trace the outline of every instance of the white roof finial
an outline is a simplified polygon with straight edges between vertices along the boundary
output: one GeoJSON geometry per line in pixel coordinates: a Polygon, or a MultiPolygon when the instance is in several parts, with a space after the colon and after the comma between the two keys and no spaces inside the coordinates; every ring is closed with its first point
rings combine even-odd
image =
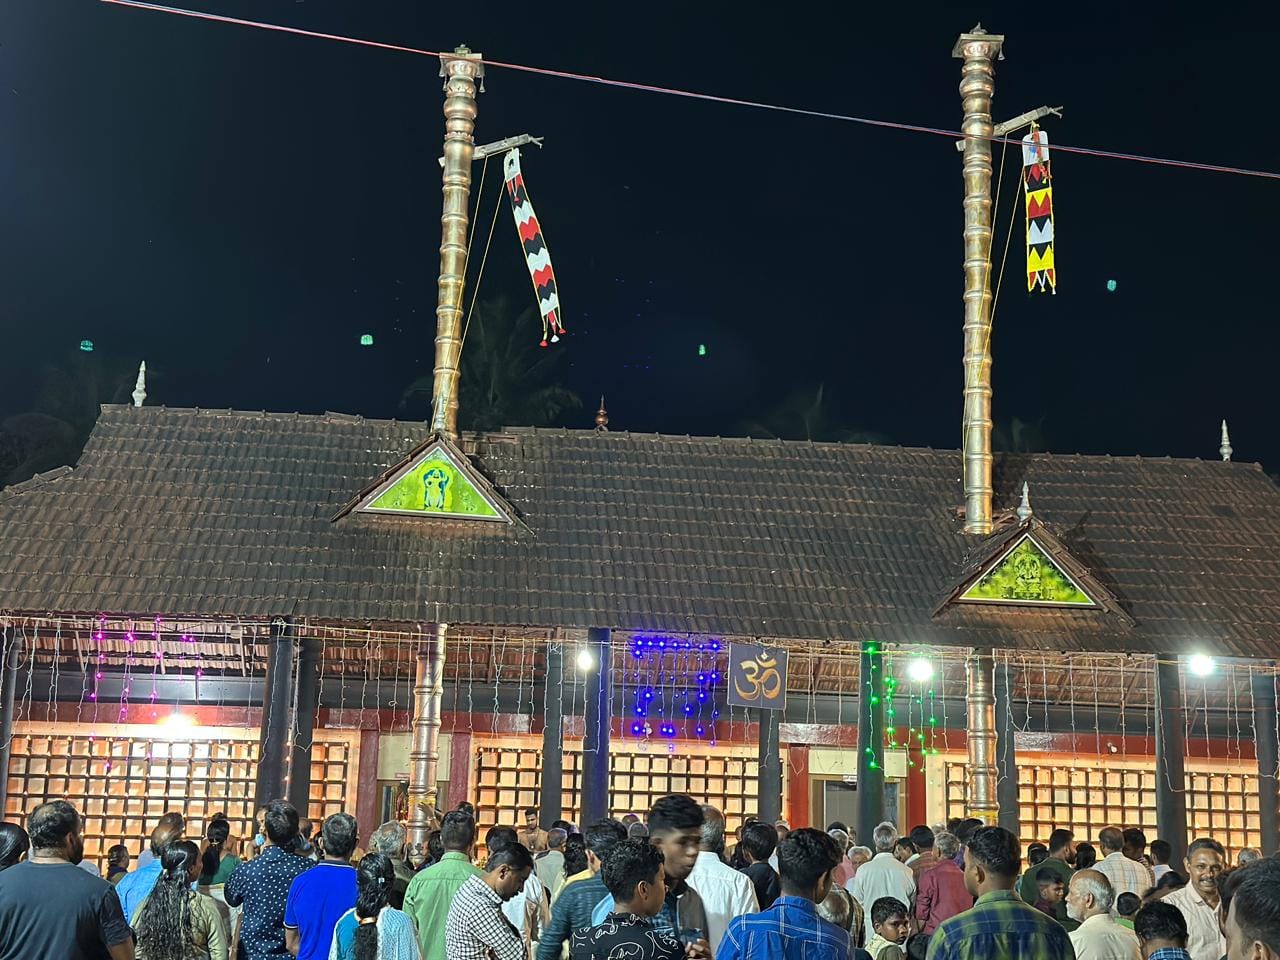
{"type": "Polygon", "coordinates": [[[146,389],[146,367],[145,360],[141,362],[134,390],[133,389],[132,396],[135,407],[142,407],[147,396],[146,389]]]}
{"type": "Polygon", "coordinates": [[[1224,419],[1221,425],[1221,443],[1219,452],[1223,461],[1230,461],[1233,453],[1233,449],[1230,443],[1227,421],[1224,419]]]}
{"type": "Polygon", "coordinates": [[[1025,523],[1034,515],[1029,500],[1029,484],[1024,481],[1022,493],[1021,501],[1016,511],[1016,515],[1020,523],[1025,523]]]}

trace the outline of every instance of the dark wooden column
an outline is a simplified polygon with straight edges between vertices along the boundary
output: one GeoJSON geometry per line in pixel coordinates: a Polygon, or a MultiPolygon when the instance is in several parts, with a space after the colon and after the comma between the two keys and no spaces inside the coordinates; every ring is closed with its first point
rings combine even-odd
{"type": "Polygon", "coordinates": [[[595,668],[588,677],[585,701],[585,730],[583,747],[582,792],[582,826],[609,815],[609,744],[611,725],[612,677],[611,629],[607,628],[591,628],[588,632],[588,646],[596,658],[595,668]]]}
{"type": "Polygon", "coordinates": [[[859,844],[871,846],[872,836],[875,827],[884,820],[884,775],[883,764],[885,748],[884,704],[880,692],[883,688],[881,672],[883,661],[879,644],[867,643],[862,646],[860,657],[860,686],[858,722],[857,795],[857,820],[854,826],[859,844]]]}
{"type": "Polygon", "coordinates": [[[1180,680],[1180,665],[1176,659],[1160,659],[1156,664],[1154,714],[1156,786],[1156,816],[1158,837],[1171,845],[1170,865],[1182,865],[1187,845],[1187,817],[1185,787],[1185,745],[1184,708],[1180,680]]]}
{"type": "Polygon", "coordinates": [[[289,750],[287,797],[302,817],[309,817],[311,776],[311,760],[315,712],[318,704],[319,662],[323,643],[316,639],[305,639],[299,642],[296,678],[296,697],[289,750]]]}
{"type": "Polygon", "coordinates": [[[780,752],[780,723],[782,710],[759,709],[759,726],[758,816],[762,821],[772,824],[781,818],[782,808],[782,764],[780,752]]]}
{"type": "MultiPolygon", "coordinates": [[[[540,789],[540,822],[543,829],[550,829],[552,823],[563,816],[563,706],[562,693],[565,673],[564,668],[565,646],[556,639],[547,648],[545,675],[543,744],[540,789]]],[[[602,665],[597,661],[597,669],[602,665]]]]}
{"type": "Polygon", "coordinates": [[[1278,745],[1277,730],[1277,677],[1268,670],[1273,666],[1268,664],[1267,669],[1251,673],[1259,789],[1259,817],[1262,851],[1265,857],[1280,852],[1280,825],[1278,821],[1278,808],[1280,804],[1280,789],[1277,782],[1278,745]]]}
{"type": "Polygon", "coordinates": [[[260,809],[271,801],[284,796],[292,687],[293,647],[292,625],[285,618],[273,621],[268,647],[268,661],[265,681],[255,799],[256,805],[260,809]]]}
{"type": "Polygon", "coordinates": [[[0,679],[0,819],[4,818],[6,807],[14,716],[16,707],[16,685],[22,642],[18,631],[10,626],[0,630],[0,636],[3,640],[3,656],[0,660],[0,670],[4,674],[0,679]]]}
{"type": "Polygon", "coordinates": [[[996,663],[994,688],[995,694],[996,757],[997,777],[998,825],[1010,831],[1016,836],[1020,835],[1020,816],[1017,763],[1016,765],[1014,731],[1011,719],[1012,697],[1016,679],[1016,675],[1007,659],[996,663]]]}

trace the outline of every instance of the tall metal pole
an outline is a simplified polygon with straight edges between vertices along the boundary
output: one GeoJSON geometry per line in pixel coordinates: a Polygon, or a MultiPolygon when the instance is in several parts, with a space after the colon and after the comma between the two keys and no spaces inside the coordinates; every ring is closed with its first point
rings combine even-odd
{"type": "Polygon", "coordinates": [[[1012,717],[1012,697],[1017,676],[1006,658],[995,669],[994,717],[996,734],[996,751],[998,824],[1016,835],[1019,831],[1020,812],[1018,778],[1012,717]]]}
{"type": "Polygon", "coordinates": [[[16,701],[16,684],[22,644],[18,631],[11,627],[3,627],[0,631],[4,644],[3,657],[0,661],[0,671],[4,672],[0,680],[0,819],[4,818],[7,807],[7,797],[12,740],[16,701]]]}
{"type": "Polygon", "coordinates": [[[441,76],[446,78],[444,112],[446,127],[444,145],[443,194],[434,373],[432,429],[450,438],[457,438],[458,379],[462,338],[462,303],[467,261],[467,242],[471,172],[473,158],[477,79],[484,77],[482,56],[461,45],[450,55],[441,55],[441,76]]]}
{"type": "Polygon", "coordinates": [[[967,691],[967,739],[969,770],[968,777],[967,815],[990,824],[996,824],[999,811],[997,795],[998,773],[996,762],[997,739],[995,725],[995,706],[992,685],[994,666],[992,652],[988,649],[971,651],[966,661],[967,691]]]}
{"type": "Polygon", "coordinates": [[[869,846],[875,827],[885,819],[883,757],[885,740],[884,703],[877,691],[883,688],[880,670],[883,660],[878,644],[864,643],[860,652],[860,690],[857,729],[858,743],[856,797],[856,820],[854,827],[859,843],[869,846]]]}
{"type": "Polygon", "coordinates": [[[437,777],[447,625],[435,623],[433,639],[418,653],[415,682],[410,758],[410,780],[408,790],[409,816],[409,839],[411,843],[425,845],[430,834],[430,825],[437,802],[437,777]]]}
{"type": "Polygon", "coordinates": [[[1259,822],[1263,855],[1270,856],[1280,851],[1280,824],[1278,818],[1280,803],[1280,788],[1277,781],[1277,768],[1280,763],[1280,739],[1277,728],[1277,680],[1273,664],[1267,664],[1264,668],[1251,672],[1251,682],[1254,707],[1254,725],[1256,733],[1256,753],[1258,766],[1259,804],[1259,822]]]}
{"type": "Polygon", "coordinates": [[[255,805],[260,809],[270,802],[284,797],[286,768],[286,744],[289,728],[292,693],[294,648],[292,624],[283,618],[272,621],[260,734],[260,743],[255,792],[255,805]]]}
{"type": "Polygon", "coordinates": [[[549,829],[553,822],[563,817],[563,698],[565,646],[557,638],[547,647],[544,695],[544,721],[539,813],[542,829],[549,829]]]}
{"type": "Polygon", "coordinates": [[[1156,785],[1156,819],[1158,836],[1169,843],[1172,849],[1170,863],[1176,870],[1183,862],[1188,840],[1185,765],[1185,713],[1180,678],[1180,665],[1176,659],[1159,659],[1156,664],[1154,715],[1156,785]]]}
{"type": "Polygon", "coordinates": [[[296,689],[288,767],[287,798],[303,818],[309,816],[311,777],[311,762],[315,713],[318,705],[319,661],[323,644],[320,640],[310,638],[299,641],[295,683],[296,689]]]}
{"type": "Polygon", "coordinates": [[[1005,37],[988,34],[979,26],[959,37],[952,56],[964,59],[959,89],[965,113],[961,128],[966,135],[963,152],[964,202],[964,337],[963,488],[965,503],[964,532],[984,536],[992,532],[991,375],[990,331],[991,327],[990,253],[992,242],[991,158],[992,104],[995,86],[994,65],[1005,37]]]}
{"type": "Polygon", "coordinates": [[[585,701],[582,784],[581,791],[582,824],[586,825],[609,814],[609,746],[612,716],[611,706],[612,696],[612,663],[611,630],[607,628],[590,628],[588,632],[588,644],[595,655],[596,667],[588,680],[585,701]]]}

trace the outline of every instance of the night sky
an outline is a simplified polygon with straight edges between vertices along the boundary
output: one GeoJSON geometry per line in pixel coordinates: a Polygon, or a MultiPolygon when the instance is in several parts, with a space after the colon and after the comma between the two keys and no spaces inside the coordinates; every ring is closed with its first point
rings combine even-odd
{"type": "MultiPolygon", "coordinates": [[[[437,60],[79,1],[7,0],[0,8],[0,414],[27,409],[34,369],[75,356],[80,339],[92,339],[102,357],[152,369],[149,403],[396,416],[402,387],[431,369],[439,238],[441,94],[437,60]]],[[[545,150],[525,149],[523,170],[555,263],[569,337],[563,343],[567,381],[587,402],[562,422],[585,428],[603,392],[616,430],[733,434],[799,389],[823,383],[839,422],[901,444],[958,447],[961,403],[962,184],[959,153],[939,137],[639,93],[491,68],[479,104],[478,143],[526,132],[545,137],[545,150]]],[[[721,4],[642,5],[468,4],[192,0],[200,9],[434,50],[466,43],[490,58],[874,118],[957,128],[961,118],[954,38],[977,22],[1008,37],[997,75],[996,120],[1045,104],[1065,104],[1065,118],[1044,121],[1051,141],[1280,171],[1274,88],[1274,14],[1231,14],[1222,3],[1175,19],[1163,5],[1112,4],[1104,14],[1071,5],[949,4],[941,14],[913,4],[773,8],[759,19],[721,4]]],[[[1280,436],[1274,418],[1280,336],[1274,286],[1280,182],[1059,153],[1054,156],[1058,295],[1024,294],[1020,213],[994,325],[995,419],[1038,422],[1054,451],[1216,457],[1219,419],[1229,418],[1237,458],[1280,469],[1280,436]]],[[[525,308],[534,298],[505,198],[480,294],[525,308]]],[[[1011,149],[1001,199],[999,245],[1017,186],[1017,155],[1011,149]]],[[[493,162],[480,216],[485,227],[502,180],[493,162]]]]}

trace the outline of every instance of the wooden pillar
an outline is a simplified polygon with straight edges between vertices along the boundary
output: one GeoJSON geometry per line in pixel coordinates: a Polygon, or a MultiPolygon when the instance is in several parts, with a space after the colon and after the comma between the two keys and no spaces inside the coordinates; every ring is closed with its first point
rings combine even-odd
{"type": "Polygon", "coordinates": [[[564,682],[564,645],[556,639],[548,646],[546,655],[542,765],[540,773],[540,796],[539,807],[542,829],[550,829],[553,822],[562,818],[563,790],[563,709],[562,693],[564,682]]]}
{"type": "Polygon", "coordinates": [[[762,821],[772,824],[781,818],[782,808],[782,764],[780,752],[780,726],[781,710],[759,709],[758,714],[759,741],[758,748],[759,765],[758,780],[758,816],[762,821]]]}
{"type": "Polygon", "coordinates": [[[1012,696],[1017,677],[1006,658],[996,665],[994,683],[996,746],[998,825],[1010,831],[1016,836],[1020,836],[1020,820],[1018,774],[1015,753],[1014,729],[1011,720],[1012,696]]]}
{"type": "Polygon", "coordinates": [[[470,730],[462,731],[457,730],[455,713],[455,726],[451,736],[451,746],[449,792],[446,802],[448,809],[455,809],[463,801],[474,801],[470,789],[474,760],[472,749],[473,745],[473,735],[470,730]]]}
{"type": "MultiPolygon", "coordinates": [[[[259,754],[254,802],[259,810],[269,802],[284,797],[287,759],[286,752],[290,717],[294,647],[292,625],[287,619],[279,618],[272,622],[268,651],[268,661],[264,687],[264,699],[261,720],[259,754]]],[[[299,810],[300,816],[305,816],[305,811],[299,810]]]]}
{"type": "Polygon", "coordinates": [[[22,644],[18,631],[12,627],[5,627],[0,632],[0,636],[3,640],[3,656],[0,660],[0,670],[4,674],[0,678],[0,820],[5,819],[14,717],[16,706],[16,684],[22,644]]]}
{"type": "Polygon", "coordinates": [[[1277,782],[1277,767],[1280,754],[1277,733],[1277,680],[1272,663],[1251,673],[1251,683],[1254,706],[1254,724],[1256,736],[1256,754],[1258,766],[1259,806],[1259,821],[1263,856],[1270,856],[1280,852],[1280,825],[1278,821],[1278,808],[1280,804],[1280,789],[1277,782]]]}
{"type": "Polygon", "coordinates": [[[295,683],[296,685],[286,791],[289,802],[298,810],[300,817],[308,817],[310,808],[311,767],[314,721],[318,703],[319,661],[323,644],[321,640],[308,638],[299,642],[295,683]]]}
{"type": "Polygon", "coordinates": [[[1180,679],[1180,666],[1176,659],[1161,659],[1156,662],[1154,726],[1155,735],[1156,807],[1157,835],[1171,845],[1170,865],[1180,865],[1184,860],[1188,837],[1186,800],[1184,707],[1180,679]]]}
{"type": "Polygon", "coordinates": [[[857,819],[854,827],[860,844],[869,844],[875,827],[884,820],[884,775],[883,764],[885,736],[883,699],[878,692],[883,688],[881,670],[883,661],[878,643],[865,643],[860,652],[860,671],[861,695],[859,699],[857,777],[857,819]]]}
{"type": "Polygon", "coordinates": [[[582,783],[582,826],[586,825],[609,815],[609,747],[612,691],[611,672],[612,665],[611,632],[610,628],[591,628],[588,632],[588,645],[595,656],[595,667],[588,679],[585,700],[582,783]]]}

